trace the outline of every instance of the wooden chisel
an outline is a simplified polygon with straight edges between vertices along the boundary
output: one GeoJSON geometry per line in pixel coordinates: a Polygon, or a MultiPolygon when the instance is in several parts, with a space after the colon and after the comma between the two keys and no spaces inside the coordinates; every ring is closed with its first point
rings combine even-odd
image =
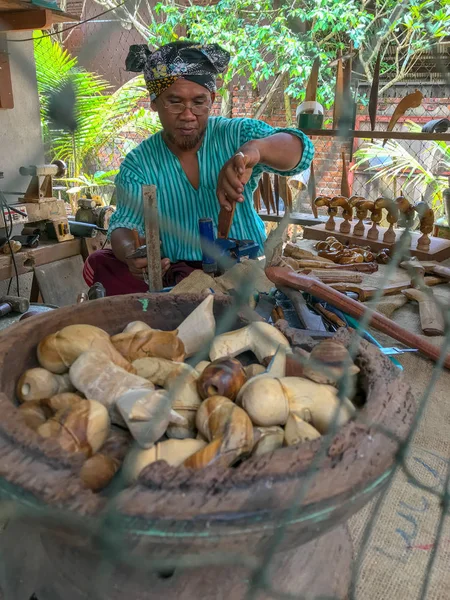
{"type": "Polygon", "coordinates": [[[441,309],[437,303],[431,291],[427,292],[414,288],[406,289],[401,292],[408,300],[413,300],[418,302],[419,306],[419,315],[421,324],[421,328],[424,334],[428,336],[440,336],[444,335],[445,329],[445,323],[443,314],[441,309]]]}

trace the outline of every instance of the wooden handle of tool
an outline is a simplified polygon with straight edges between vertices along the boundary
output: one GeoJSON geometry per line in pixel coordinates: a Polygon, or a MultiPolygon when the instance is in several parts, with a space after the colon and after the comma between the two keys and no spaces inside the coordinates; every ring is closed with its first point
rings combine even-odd
{"type": "Polygon", "coordinates": [[[229,234],[232,224],[236,207],[236,202],[232,202],[232,211],[227,211],[223,206],[220,210],[218,218],[218,238],[222,238],[224,239],[228,238],[229,234]]]}
{"type": "Polygon", "coordinates": [[[134,245],[134,250],[135,250],[141,246],[140,241],[139,232],[135,229],[132,230],[134,245]]]}
{"type": "MultiPolygon", "coordinates": [[[[306,276],[299,275],[294,272],[278,267],[268,267],[265,271],[267,277],[277,286],[288,286],[298,290],[305,291],[314,296],[331,304],[356,319],[360,319],[365,315],[367,308],[359,302],[347,297],[329,286],[306,276]]],[[[400,342],[412,348],[417,348],[419,352],[431,359],[433,362],[437,362],[441,354],[438,348],[420,336],[406,330],[393,321],[375,311],[371,314],[369,323],[374,328],[390,336],[400,342]]],[[[444,366],[450,370],[450,354],[444,359],[444,366]]]]}
{"type": "Polygon", "coordinates": [[[436,302],[433,295],[417,289],[409,289],[403,290],[402,294],[410,300],[418,301],[419,307],[419,316],[423,333],[428,336],[440,336],[444,335],[445,329],[445,323],[441,308],[439,306],[436,302]]]}
{"type": "Polygon", "coordinates": [[[341,319],[334,313],[324,308],[321,304],[318,303],[314,305],[315,310],[319,312],[325,316],[328,320],[339,327],[346,327],[346,323],[341,319]]]}

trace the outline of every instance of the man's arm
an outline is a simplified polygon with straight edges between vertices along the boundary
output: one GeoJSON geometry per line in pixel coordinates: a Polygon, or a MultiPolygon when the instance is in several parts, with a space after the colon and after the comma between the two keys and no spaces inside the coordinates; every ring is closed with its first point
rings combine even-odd
{"type": "Polygon", "coordinates": [[[244,186],[250,178],[254,167],[260,165],[281,174],[291,175],[295,172],[300,172],[309,167],[315,152],[311,141],[299,131],[278,131],[262,122],[245,119],[244,123],[246,130],[243,137],[247,139],[238,149],[236,153],[224,166],[219,174],[217,190],[217,196],[222,207],[231,210],[231,202],[243,202],[244,186]],[[255,139],[248,139],[253,134],[255,139]]]}

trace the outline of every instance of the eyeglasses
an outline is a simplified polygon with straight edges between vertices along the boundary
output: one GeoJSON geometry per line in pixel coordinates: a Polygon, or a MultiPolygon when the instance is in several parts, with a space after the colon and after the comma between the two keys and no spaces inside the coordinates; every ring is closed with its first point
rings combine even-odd
{"type": "Polygon", "coordinates": [[[211,105],[206,103],[200,104],[196,104],[172,103],[164,104],[164,106],[170,113],[175,114],[182,114],[188,107],[193,114],[197,116],[206,115],[211,109],[211,105]]]}

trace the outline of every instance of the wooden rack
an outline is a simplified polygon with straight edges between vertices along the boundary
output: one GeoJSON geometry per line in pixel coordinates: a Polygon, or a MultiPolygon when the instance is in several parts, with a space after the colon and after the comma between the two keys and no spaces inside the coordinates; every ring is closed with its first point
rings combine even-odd
{"type": "Polygon", "coordinates": [[[427,133],[415,132],[393,131],[389,132],[385,131],[355,130],[317,129],[300,129],[305,134],[312,137],[341,137],[344,139],[358,138],[363,139],[386,139],[407,140],[440,141],[445,141],[450,142],[450,133],[427,133]]]}
{"type": "Polygon", "coordinates": [[[58,23],[77,22],[78,18],[62,11],[40,7],[23,0],[0,0],[0,32],[31,31],[37,29],[48,29],[54,24],[58,23]]]}

